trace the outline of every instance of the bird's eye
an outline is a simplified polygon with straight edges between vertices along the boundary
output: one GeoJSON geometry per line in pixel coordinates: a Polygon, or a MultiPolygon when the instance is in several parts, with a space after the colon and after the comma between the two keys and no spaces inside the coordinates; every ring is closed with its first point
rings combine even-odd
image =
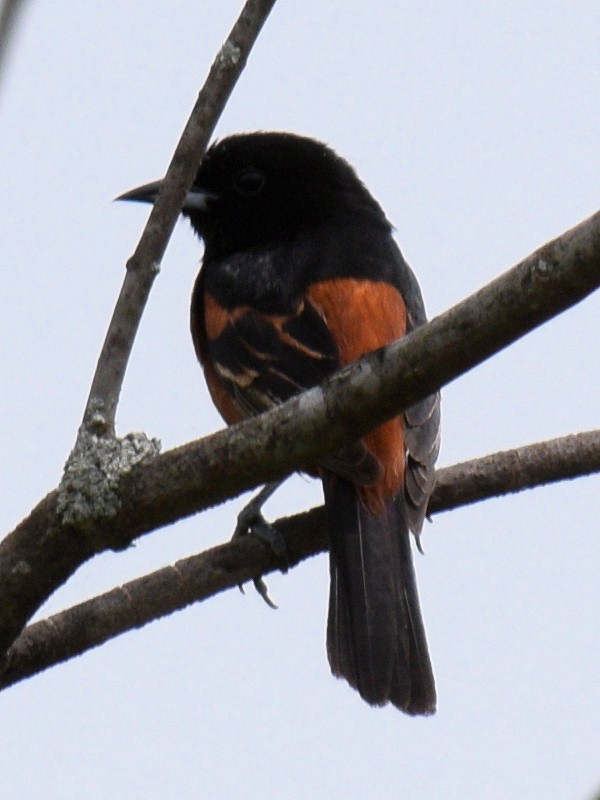
{"type": "Polygon", "coordinates": [[[262,172],[254,168],[247,168],[242,171],[235,177],[234,182],[235,187],[238,193],[247,196],[252,196],[258,194],[265,184],[265,178],[262,172]]]}

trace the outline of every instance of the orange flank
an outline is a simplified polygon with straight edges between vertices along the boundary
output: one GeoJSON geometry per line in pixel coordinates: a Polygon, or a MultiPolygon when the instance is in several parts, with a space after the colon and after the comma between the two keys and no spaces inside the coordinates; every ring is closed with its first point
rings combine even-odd
{"type": "MultiPolygon", "coordinates": [[[[334,334],[342,362],[346,364],[403,336],[406,332],[406,308],[400,292],[389,283],[349,278],[336,278],[313,284],[307,289],[306,298],[323,317],[329,330],[334,334]],[[364,324],[357,324],[357,320],[362,320],[364,324]]],[[[356,487],[364,502],[374,513],[381,509],[384,499],[397,494],[403,486],[405,463],[404,430],[403,416],[398,416],[365,436],[363,440],[371,452],[375,454],[384,468],[381,476],[373,486],[356,487]]]]}

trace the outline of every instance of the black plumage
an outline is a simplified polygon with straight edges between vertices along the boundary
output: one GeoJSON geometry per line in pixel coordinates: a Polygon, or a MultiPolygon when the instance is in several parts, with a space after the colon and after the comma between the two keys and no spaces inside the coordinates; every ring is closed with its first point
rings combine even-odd
{"type": "MultiPolygon", "coordinates": [[[[261,133],[234,135],[213,145],[202,162],[182,210],[205,245],[202,267],[193,291],[191,315],[192,337],[214,401],[228,424],[264,410],[316,384],[348,362],[409,332],[427,320],[418,284],[392,237],[392,227],[382,210],[348,163],[320,142],[288,133],[261,133]]],[[[329,524],[331,586],[326,648],[333,673],[346,679],[373,706],[389,702],[409,714],[432,714],[436,704],[435,686],[420,609],[408,532],[420,533],[434,479],[434,464],[439,448],[439,395],[432,396],[351,446],[327,457],[312,469],[322,477],[329,524]]],[[[153,200],[160,183],[129,192],[125,199],[153,200]]]]}

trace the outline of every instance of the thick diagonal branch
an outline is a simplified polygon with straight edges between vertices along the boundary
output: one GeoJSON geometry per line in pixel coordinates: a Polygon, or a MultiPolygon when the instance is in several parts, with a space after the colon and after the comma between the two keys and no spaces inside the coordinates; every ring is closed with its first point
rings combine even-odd
{"type": "Polygon", "coordinates": [[[386,348],[366,356],[318,386],[266,414],[133,467],[120,481],[121,506],[113,516],[87,520],[85,526],[65,525],[56,514],[56,494],[50,494],[0,546],[0,649],[5,653],[40,604],[88,558],[103,549],[125,547],[135,537],[220,502],[254,486],[274,480],[315,461],[409,407],[555,315],[583,299],[600,284],[600,212],[523,260],[520,264],[433,321],[386,348]]]}

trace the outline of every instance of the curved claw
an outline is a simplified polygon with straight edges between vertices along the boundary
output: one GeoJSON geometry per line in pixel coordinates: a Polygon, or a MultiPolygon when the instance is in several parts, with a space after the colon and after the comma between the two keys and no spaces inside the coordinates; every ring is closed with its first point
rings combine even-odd
{"type": "MultiPolygon", "coordinates": [[[[240,519],[247,510],[247,506],[242,512],[238,518],[238,525],[232,538],[247,535],[255,535],[269,545],[275,554],[280,557],[285,554],[285,541],[275,528],[266,521],[259,511],[252,520],[244,519],[240,531],[240,519]]],[[[267,585],[263,578],[254,578],[253,582],[256,590],[268,606],[273,609],[279,608],[270,598],[267,585]]],[[[240,591],[244,594],[243,586],[239,584],[240,591]]]]}
{"type": "MultiPolygon", "coordinates": [[[[277,610],[278,606],[273,602],[269,595],[267,584],[262,577],[253,579],[254,587],[265,603],[272,609],[277,610]]],[[[238,587],[241,593],[245,595],[244,585],[240,583],[238,587]]]]}
{"type": "Polygon", "coordinates": [[[425,554],[421,541],[421,534],[420,532],[415,534],[415,538],[416,546],[420,554],[424,555],[425,554]]]}
{"type": "MultiPolygon", "coordinates": [[[[248,535],[255,535],[267,543],[277,557],[285,556],[285,541],[273,526],[265,520],[261,510],[264,503],[276,489],[280,482],[267,484],[239,513],[235,530],[232,539],[248,535]]],[[[270,598],[267,585],[262,577],[253,580],[256,591],[270,608],[277,609],[277,605],[270,598]]],[[[239,589],[244,594],[244,587],[240,584],[239,589]]]]}
{"type": "Polygon", "coordinates": [[[268,587],[266,583],[262,577],[253,580],[255,588],[258,593],[269,607],[277,611],[278,607],[271,599],[268,592],[268,587]]]}

